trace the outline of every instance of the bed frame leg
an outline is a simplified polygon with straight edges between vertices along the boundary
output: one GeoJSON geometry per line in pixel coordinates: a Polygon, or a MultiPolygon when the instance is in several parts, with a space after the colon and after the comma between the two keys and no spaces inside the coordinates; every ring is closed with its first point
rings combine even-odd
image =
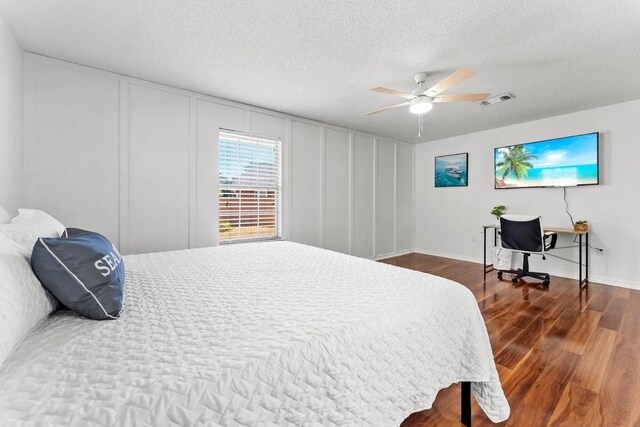
{"type": "Polygon", "coordinates": [[[461,423],[467,427],[471,427],[471,386],[470,382],[461,382],[461,423]]]}

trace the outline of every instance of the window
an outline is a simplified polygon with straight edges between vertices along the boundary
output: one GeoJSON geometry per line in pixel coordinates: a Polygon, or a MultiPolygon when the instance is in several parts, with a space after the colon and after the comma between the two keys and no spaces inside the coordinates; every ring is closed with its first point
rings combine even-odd
{"type": "Polygon", "coordinates": [[[240,133],[220,132],[219,145],[219,239],[221,243],[281,237],[281,140],[274,138],[262,137],[240,133]]]}

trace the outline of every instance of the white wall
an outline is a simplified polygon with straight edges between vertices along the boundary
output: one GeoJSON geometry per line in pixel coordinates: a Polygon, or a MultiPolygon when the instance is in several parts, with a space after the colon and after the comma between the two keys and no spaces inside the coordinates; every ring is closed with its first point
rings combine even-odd
{"type": "MultiPolygon", "coordinates": [[[[505,204],[509,213],[540,214],[546,226],[572,227],[564,208],[563,193],[561,188],[537,189],[495,190],[493,178],[493,148],[508,145],[596,131],[600,132],[600,186],[567,188],[570,211],[575,219],[588,219],[592,230],[590,244],[604,249],[603,253],[591,251],[591,280],[596,282],[640,288],[640,223],[637,219],[637,213],[640,209],[638,162],[640,157],[640,100],[621,104],[420,144],[415,147],[416,181],[416,251],[472,261],[481,261],[482,253],[481,225],[494,222],[489,213],[492,205],[505,204]],[[460,152],[469,152],[469,186],[461,188],[434,188],[434,156],[460,152]]],[[[577,265],[547,256],[547,262],[532,256],[532,268],[566,277],[577,278],[577,265]]],[[[577,260],[577,249],[561,249],[553,253],[577,260]]],[[[557,246],[570,246],[572,238],[561,237],[557,246]]]]}
{"type": "Polygon", "coordinates": [[[23,187],[22,110],[22,51],[14,39],[9,29],[0,15],[0,206],[15,212],[16,209],[22,205],[23,187]]]}
{"type": "Polygon", "coordinates": [[[283,143],[283,235],[290,240],[373,258],[411,251],[413,246],[413,145],[379,138],[350,130],[127,77],[32,54],[26,53],[24,59],[26,172],[25,177],[25,204],[51,212],[65,224],[98,231],[112,239],[125,254],[217,245],[218,148],[217,141],[220,127],[281,138],[283,143]]]}

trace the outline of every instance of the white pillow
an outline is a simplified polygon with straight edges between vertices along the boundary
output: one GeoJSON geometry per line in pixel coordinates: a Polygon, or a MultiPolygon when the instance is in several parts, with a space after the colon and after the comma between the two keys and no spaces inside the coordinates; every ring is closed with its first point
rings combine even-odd
{"type": "Polygon", "coordinates": [[[58,304],[43,287],[34,274],[29,263],[20,252],[16,244],[0,234],[0,366],[12,352],[15,347],[40,321],[48,316],[58,304]]]}
{"type": "Polygon", "coordinates": [[[4,208],[0,207],[0,224],[6,224],[10,222],[12,217],[10,213],[6,210],[4,208]]]}
{"type": "Polygon", "coordinates": [[[61,237],[65,231],[65,227],[59,221],[42,211],[30,209],[19,209],[19,214],[11,220],[10,224],[0,224],[0,233],[15,243],[20,253],[30,262],[31,253],[34,245],[39,237],[61,237]]]}

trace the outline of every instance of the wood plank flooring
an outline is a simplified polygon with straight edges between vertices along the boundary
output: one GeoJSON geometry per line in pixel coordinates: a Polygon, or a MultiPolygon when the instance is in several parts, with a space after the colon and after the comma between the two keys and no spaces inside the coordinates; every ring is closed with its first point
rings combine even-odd
{"type": "MultiPolygon", "coordinates": [[[[548,290],[535,282],[513,284],[507,274],[504,281],[498,281],[495,271],[483,276],[482,266],[472,263],[418,254],[409,254],[380,261],[452,279],[468,287],[476,297],[486,323],[502,384],[511,408],[511,416],[502,426],[640,426],[640,291],[595,284],[580,292],[575,280],[553,277],[548,290]]],[[[460,385],[441,391],[431,409],[413,414],[403,422],[402,427],[460,426],[460,385]]],[[[488,426],[493,425],[473,401],[473,426],[488,426]]]]}

